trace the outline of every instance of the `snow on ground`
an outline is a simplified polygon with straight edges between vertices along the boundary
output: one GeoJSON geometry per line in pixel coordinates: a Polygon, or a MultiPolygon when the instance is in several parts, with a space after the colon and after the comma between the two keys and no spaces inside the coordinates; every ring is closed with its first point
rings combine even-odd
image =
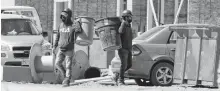
{"type": "Polygon", "coordinates": [[[124,86],[116,86],[110,83],[103,83],[91,82],[78,85],[74,85],[69,87],[62,87],[61,85],[55,84],[35,84],[31,83],[13,82],[1,82],[1,87],[2,85],[1,91],[220,91],[220,89],[214,88],[200,88],[198,87],[196,88],[188,86],[180,86],[176,85],[169,87],[151,86],[138,86],[133,84],[124,86]]]}

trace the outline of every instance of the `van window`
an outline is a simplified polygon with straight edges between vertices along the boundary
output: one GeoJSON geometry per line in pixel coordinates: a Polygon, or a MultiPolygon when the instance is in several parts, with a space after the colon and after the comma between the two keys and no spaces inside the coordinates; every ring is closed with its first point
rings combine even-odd
{"type": "Polygon", "coordinates": [[[33,17],[33,15],[32,11],[21,11],[21,15],[23,15],[29,17],[33,17]]]}
{"type": "Polygon", "coordinates": [[[37,30],[30,20],[24,19],[1,19],[1,35],[11,36],[16,35],[35,35],[39,34],[37,30]]]}

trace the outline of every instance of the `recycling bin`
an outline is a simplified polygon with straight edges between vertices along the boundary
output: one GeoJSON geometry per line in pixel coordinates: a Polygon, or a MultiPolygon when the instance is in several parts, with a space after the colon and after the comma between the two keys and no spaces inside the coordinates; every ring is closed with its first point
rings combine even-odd
{"type": "Polygon", "coordinates": [[[121,48],[121,42],[120,35],[118,31],[119,28],[121,23],[120,18],[116,17],[109,17],[105,18],[98,20],[94,23],[96,23],[96,33],[97,31],[101,42],[102,48],[105,51],[113,51],[121,48]]]}
{"type": "Polygon", "coordinates": [[[216,26],[209,25],[195,24],[191,24],[193,25],[182,26],[178,26],[170,27],[170,30],[174,31],[178,34],[177,40],[175,56],[174,71],[173,79],[173,83],[185,84],[196,85],[202,85],[215,87],[219,86],[217,81],[218,77],[218,70],[220,65],[219,61],[220,37],[219,38],[220,32],[220,27],[216,26]]]}

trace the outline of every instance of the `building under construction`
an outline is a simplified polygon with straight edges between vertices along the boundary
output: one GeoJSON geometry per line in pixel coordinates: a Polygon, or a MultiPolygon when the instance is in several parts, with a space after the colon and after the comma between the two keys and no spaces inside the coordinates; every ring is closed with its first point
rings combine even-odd
{"type": "MultiPolygon", "coordinates": [[[[39,14],[43,29],[49,32],[49,37],[51,37],[52,33],[56,30],[61,21],[59,18],[60,14],[63,9],[68,7],[72,9],[74,18],[80,16],[86,16],[94,18],[96,20],[103,18],[109,17],[120,16],[123,10],[127,9],[132,11],[133,17],[132,27],[135,35],[138,32],[144,32],[151,28],[155,26],[166,24],[171,24],[175,22],[178,23],[205,23],[209,24],[220,25],[220,1],[218,0],[15,0],[15,5],[30,6],[35,7],[39,14]],[[178,14],[178,17],[175,15],[178,14]]],[[[97,36],[94,36],[94,39],[98,39],[93,44],[83,49],[88,50],[86,53],[89,57],[91,65],[101,68],[107,68],[115,54],[114,52],[106,52],[102,51],[101,47],[100,42],[97,36]],[[95,54],[92,56],[90,55],[95,54]]]]}

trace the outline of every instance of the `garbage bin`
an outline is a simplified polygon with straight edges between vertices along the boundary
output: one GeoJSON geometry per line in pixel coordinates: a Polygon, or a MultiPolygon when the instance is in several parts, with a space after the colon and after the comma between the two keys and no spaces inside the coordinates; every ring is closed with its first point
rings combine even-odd
{"type": "Polygon", "coordinates": [[[190,24],[192,25],[178,26],[170,27],[170,30],[172,30],[176,32],[178,36],[177,39],[174,68],[173,83],[185,84],[196,85],[202,85],[216,87],[218,86],[217,80],[218,78],[218,69],[220,64],[219,61],[219,54],[220,36],[219,38],[220,32],[220,27],[216,26],[209,25],[195,24],[190,24]]]}
{"type": "Polygon", "coordinates": [[[121,22],[119,17],[109,17],[105,18],[98,20],[94,23],[96,23],[96,33],[97,31],[100,38],[102,46],[102,49],[105,51],[113,51],[118,49],[121,48],[121,44],[120,33],[119,35],[118,30],[120,26],[121,22]]]}
{"type": "Polygon", "coordinates": [[[82,31],[83,29],[82,33],[76,35],[78,36],[76,39],[76,44],[80,45],[81,46],[88,46],[92,44],[93,40],[93,36],[94,28],[95,20],[93,18],[84,16],[81,16],[76,18],[77,19],[81,22],[82,31]]]}

